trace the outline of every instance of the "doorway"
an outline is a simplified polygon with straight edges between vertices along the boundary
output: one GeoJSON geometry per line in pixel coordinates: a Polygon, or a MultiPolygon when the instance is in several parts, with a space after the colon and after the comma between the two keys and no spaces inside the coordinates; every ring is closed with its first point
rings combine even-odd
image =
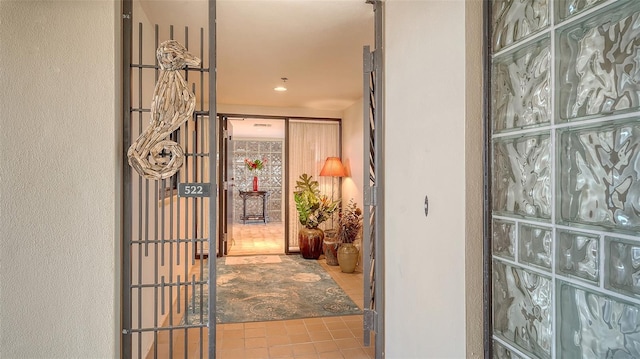
{"type": "MultiPolygon", "coordinates": [[[[287,254],[299,253],[299,247],[297,235],[300,227],[293,195],[296,183],[302,174],[307,174],[318,182],[319,190],[333,201],[338,201],[342,198],[341,178],[321,175],[321,170],[327,158],[341,157],[341,118],[288,117],[249,115],[231,115],[219,114],[221,125],[219,155],[221,159],[219,180],[224,188],[219,205],[219,227],[218,256],[236,255],[287,254]]],[[[324,230],[337,228],[337,214],[319,226],[324,230]]]]}
{"type": "MultiPolygon", "coordinates": [[[[172,20],[185,13],[194,15],[190,22],[197,22],[198,15],[209,13],[210,17],[204,26],[185,27],[161,26],[153,23],[151,19],[161,7],[168,6],[168,2],[156,2],[145,12],[137,33],[124,31],[138,40],[139,49],[137,61],[125,58],[134,73],[124,80],[129,85],[133,77],[139,80],[139,85],[128,90],[125,105],[136,117],[136,131],[141,131],[148,120],[144,102],[151,92],[149,84],[157,77],[158,66],[146,52],[148,47],[143,48],[142,43],[153,44],[152,49],[164,38],[180,38],[190,50],[200,47],[198,52],[204,64],[197,68],[187,68],[184,74],[199,100],[199,106],[194,113],[195,118],[186,123],[177,135],[180,143],[189,144],[185,151],[190,166],[188,171],[181,172],[174,182],[140,182],[130,177],[124,182],[137,181],[143,184],[127,194],[127,199],[137,203],[137,207],[124,211],[143,228],[140,236],[133,232],[125,234],[126,249],[136,248],[135,257],[142,256],[149,267],[141,267],[125,263],[125,283],[123,287],[125,309],[123,335],[124,357],[145,357],[144,353],[158,356],[158,343],[166,342],[170,353],[175,353],[177,346],[184,350],[184,357],[192,357],[188,338],[199,338],[195,356],[212,357],[216,355],[216,325],[211,314],[206,318],[201,315],[195,322],[180,322],[170,319],[178,312],[202,313],[207,307],[210,314],[216,312],[215,287],[209,285],[216,277],[216,270],[212,260],[202,261],[202,257],[214,244],[213,237],[220,229],[216,222],[221,194],[224,184],[218,180],[221,169],[218,135],[222,130],[220,118],[210,115],[220,113],[216,99],[216,85],[224,81],[216,82],[216,50],[206,49],[216,32],[207,25],[214,24],[216,3],[210,0],[209,11],[161,11],[169,14],[172,20]],[[180,184],[209,184],[211,197],[179,198],[180,184]],[[166,262],[163,258],[177,258],[179,252],[181,271],[174,271],[173,266],[179,263],[166,262]],[[141,270],[143,281],[136,283],[131,282],[131,275],[141,270]],[[141,298],[136,301],[134,293],[148,293],[141,298]],[[155,223],[152,229],[146,227],[148,223],[155,223]],[[208,298],[200,295],[208,290],[208,298]],[[176,333],[183,336],[173,339],[176,333]],[[147,351],[150,344],[153,351],[147,351]]],[[[335,98],[317,100],[321,105],[335,108],[320,113],[336,113],[335,106],[344,106],[344,102],[335,98]]],[[[288,121],[308,112],[288,109],[292,114],[288,121]]],[[[362,54],[359,50],[357,74],[361,77],[362,54]]],[[[125,125],[125,144],[131,139],[130,128],[125,125]]],[[[333,91],[339,98],[344,87],[337,87],[333,91]]],[[[366,169],[369,173],[370,153],[367,151],[366,169]]],[[[323,83],[315,78],[314,86],[319,89],[323,83]]],[[[124,254],[124,258],[131,258],[132,251],[124,254]]],[[[374,207],[373,203],[363,202],[367,207],[374,207]]],[[[367,185],[371,184],[371,176],[367,176],[367,185]]],[[[185,8],[195,4],[187,1],[185,8]]],[[[366,190],[368,195],[372,193],[367,186],[366,190]]],[[[285,221],[295,220],[285,216],[285,221]]],[[[125,231],[132,229],[125,225],[125,231]]]]}
{"type": "Polygon", "coordinates": [[[285,215],[284,211],[285,171],[285,123],[284,119],[238,118],[224,116],[228,122],[226,135],[229,139],[229,146],[223,148],[230,153],[223,153],[220,157],[227,158],[231,163],[225,167],[229,170],[229,185],[232,191],[231,205],[221,208],[221,214],[230,225],[226,230],[226,256],[285,254],[285,215]]]}

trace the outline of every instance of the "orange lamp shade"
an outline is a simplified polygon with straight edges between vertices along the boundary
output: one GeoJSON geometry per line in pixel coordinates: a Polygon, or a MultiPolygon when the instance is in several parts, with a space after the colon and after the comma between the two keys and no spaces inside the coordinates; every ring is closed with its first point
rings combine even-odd
{"type": "Polygon", "coordinates": [[[346,172],[344,167],[339,157],[327,157],[324,165],[319,175],[321,176],[342,177],[346,177],[346,172]]]}

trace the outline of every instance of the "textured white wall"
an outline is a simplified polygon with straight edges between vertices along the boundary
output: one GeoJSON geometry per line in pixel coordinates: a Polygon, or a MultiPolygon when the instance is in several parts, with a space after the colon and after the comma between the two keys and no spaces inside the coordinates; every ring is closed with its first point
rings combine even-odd
{"type": "Polygon", "coordinates": [[[119,1],[11,1],[1,0],[0,6],[0,224],[0,358],[117,358],[119,351],[120,215],[120,91],[120,65],[119,1]]]}
{"type": "MultiPolygon", "coordinates": [[[[424,0],[420,1],[390,0],[386,3],[385,31],[386,61],[386,152],[385,157],[386,291],[386,358],[466,358],[466,341],[465,296],[471,294],[466,290],[465,273],[466,167],[465,129],[466,113],[465,89],[468,84],[465,71],[465,0],[424,0]],[[429,197],[429,216],[425,217],[423,208],[425,195],[429,197]]],[[[481,92],[481,87],[477,84],[476,91],[481,92]]]]}
{"type": "Polygon", "coordinates": [[[352,197],[357,204],[361,209],[363,205],[363,194],[362,190],[363,184],[363,109],[362,98],[344,111],[343,115],[342,130],[342,139],[343,143],[342,154],[342,160],[348,172],[348,177],[342,178],[342,199],[344,204],[347,204],[352,197]]]}

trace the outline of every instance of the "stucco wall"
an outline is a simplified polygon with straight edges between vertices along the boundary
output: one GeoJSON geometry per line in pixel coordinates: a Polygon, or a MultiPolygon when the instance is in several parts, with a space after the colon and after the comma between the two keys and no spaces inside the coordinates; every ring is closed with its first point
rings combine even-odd
{"type": "MultiPolygon", "coordinates": [[[[467,190],[478,190],[467,187],[468,176],[475,176],[475,172],[468,172],[465,164],[470,151],[465,142],[466,108],[465,89],[476,84],[465,71],[465,31],[480,31],[480,28],[465,28],[465,0],[442,1],[430,0],[417,1],[389,0],[386,4],[385,30],[386,70],[386,87],[385,220],[386,350],[387,358],[466,358],[466,323],[465,296],[478,294],[468,290],[465,275],[466,258],[465,253],[466,239],[465,224],[469,211],[467,190]],[[424,209],[425,194],[429,197],[429,215],[425,218],[424,209]]],[[[480,85],[475,90],[482,91],[480,85]]]]}
{"type": "Polygon", "coordinates": [[[11,1],[1,0],[0,6],[0,180],[0,358],[110,358],[118,356],[120,257],[119,239],[120,207],[120,144],[121,130],[119,126],[120,68],[119,1],[11,1]]]}

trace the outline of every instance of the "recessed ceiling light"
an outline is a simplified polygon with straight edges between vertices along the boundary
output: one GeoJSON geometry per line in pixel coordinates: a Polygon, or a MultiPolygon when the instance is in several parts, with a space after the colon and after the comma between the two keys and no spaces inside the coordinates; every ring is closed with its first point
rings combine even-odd
{"type": "Polygon", "coordinates": [[[283,84],[274,88],[275,91],[282,92],[287,91],[287,88],[285,87],[286,81],[289,79],[285,77],[282,77],[281,79],[283,82],[283,84]]]}

